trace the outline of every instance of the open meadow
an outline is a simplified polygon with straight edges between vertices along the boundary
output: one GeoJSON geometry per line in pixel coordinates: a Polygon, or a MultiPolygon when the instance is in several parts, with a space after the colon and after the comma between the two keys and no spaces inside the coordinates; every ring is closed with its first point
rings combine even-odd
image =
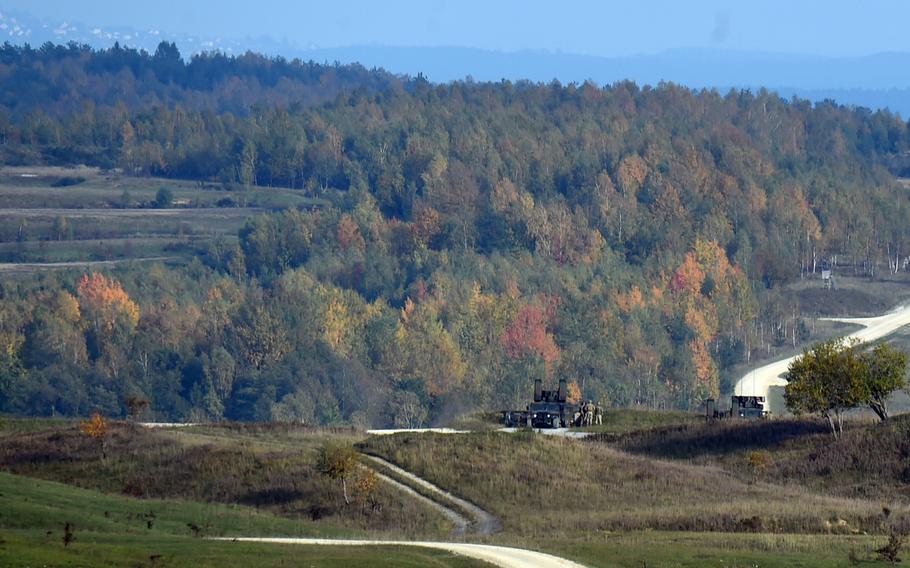
{"type": "Polygon", "coordinates": [[[0,168],[0,263],[14,264],[105,261],[153,258],[181,259],[196,256],[216,238],[221,246],[234,246],[237,241],[237,232],[249,218],[276,209],[319,207],[324,201],[303,196],[301,192],[276,188],[225,186],[221,184],[153,178],[137,178],[86,167],[7,167],[0,168]]]}
{"type": "MultiPolygon", "coordinates": [[[[278,566],[292,558],[305,558],[320,566],[371,561],[362,565],[417,565],[474,566],[466,559],[419,549],[365,549],[221,544],[198,540],[202,536],[307,536],[451,540],[452,526],[444,516],[383,481],[374,497],[381,507],[371,510],[360,495],[345,505],[338,483],[319,473],[317,451],[328,441],[355,445],[363,453],[377,455],[490,512],[499,523],[491,536],[465,535],[457,539],[541,550],[595,566],[850,566],[851,558],[870,566],[891,530],[910,529],[910,508],[900,465],[908,421],[901,416],[885,427],[856,423],[841,442],[830,442],[821,423],[792,420],[705,425],[693,414],[610,411],[592,438],[576,440],[524,432],[512,434],[489,430],[457,435],[421,434],[370,436],[351,429],[315,429],[276,424],[214,425],[149,429],[126,423],[112,423],[103,458],[96,441],[81,433],[76,422],[4,419],[0,435],[0,488],[5,506],[0,519],[0,558],[23,558],[45,562],[136,562],[160,554],[165,566],[216,565],[224,559],[226,545],[245,558],[264,553],[256,562],[278,566]],[[882,474],[859,492],[855,481],[869,474],[868,462],[882,464],[882,474]],[[66,521],[76,526],[76,540],[65,548],[60,541],[66,521]],[[760,467],[749,461],[753,452],[767,452],[772,458],[760,467]]],[[[363,458],[360,467],[375,467],[363,458]]]]}

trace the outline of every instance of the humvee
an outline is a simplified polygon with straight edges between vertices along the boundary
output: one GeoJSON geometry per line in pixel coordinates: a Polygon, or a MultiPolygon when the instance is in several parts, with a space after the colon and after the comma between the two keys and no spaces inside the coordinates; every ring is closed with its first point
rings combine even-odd
{"type": "Polygon", "coordinates": [[[568,390],[565,378],[559,381],[557,390],[543,390],[541,379],[536,379],[534,385],[534,391],[533,402],[527,406],[525,410],[508,410],[502,412],[502,423],[507,427],[555,428],[575,426],[580,425],[580,415],[578,405],[567,403],[568,390]]]}

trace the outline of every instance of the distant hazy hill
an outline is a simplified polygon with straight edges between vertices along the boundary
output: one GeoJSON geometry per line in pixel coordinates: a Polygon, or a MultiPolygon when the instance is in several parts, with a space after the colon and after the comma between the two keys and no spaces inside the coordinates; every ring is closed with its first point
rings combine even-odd
{"type": "Polygon", "coordinates": [[[248,51],[318,62],[361,63],[367,67],[380,67],[395,73],[415,76],[421,73],[431,81],[444,82],[471,77],[478,81],[521,80],[548,82],[556,79],[564,83],[591,80],[602,85],[628,79],[642,85],[670,81],[693,88],[716,88],[723,91],[733,88],[768,88],[788,98],[794,95],[814,101],[832,99],[840,103],[877,109],[886,108],[910,117],[910,76],[899,71],[910,67],[910,53],[883,53],[860,57],[830,57],[733,51],[714,49],[682,49],[657,54],[620,57],[604,57],[544,51],[500,52],[461,47],[401,47],[370,45],[329,48],[304,48],[265,37],[237,39],[173,33],[166,30],[95,26],[83,23],[43,20],[23,14],[0,13],[0,39],[16,44],[29,43],[36,47],[47,41],[85,43],[95,47],[111,47],[114,43],[154,51],[160,41],[174,41],[185,56],[206,51],[220,51],[227,54],[238,54],[248,51]]]}
{"type": "Polygon", "coordinates": [[[885,53],[853,58],[838,58],[700,49],[678,50],[658,54],[612,58],[541,51],[498,52],[458,47],[412,47],[357,46],[294,52],[297,57],[319,61],[359,62],[368,67],[382,67],[395,73],[424,74],[429,80],[441,82],[471,77],[479,81],[517,80],[526,79],[537,82],[548,82],[556,79],[564,83],[591,80],[602,85],[628,79],[640,84],[655,85],[665,80],[695,88],[748,88],[754,90],[765,87],[788,98],[794,95],[814,101],[833,99],[840,103],[875,108],[889,108],[905,117],[910,115],[910,77],[898,71],[910,67],[910,53],[885,53]]]}

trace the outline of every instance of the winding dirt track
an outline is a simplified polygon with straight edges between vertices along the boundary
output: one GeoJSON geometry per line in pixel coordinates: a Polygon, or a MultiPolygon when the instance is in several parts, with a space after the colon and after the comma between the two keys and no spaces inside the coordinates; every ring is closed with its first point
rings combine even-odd
{"type": "MultiPolygon", "coordinates": [[[[820,319],[830,321],[860,325],[862,329],[846,336],[847,340],[854,339],[864,342],[871,342],[886,336],[905,326],[910,324],[910,305],[897,307],[887,314],[881,316],[866,318],[845,318],[833,317],[820,319]]],[[[734,393],[741,396],[768,396],[770,387],[777,386],[785,386],[788,382],[780,376],[786,373],[790,364],[797,356],[792,356],[755,369],[746,374],[736,383],[734,393]]]]}
{"type": "Polygon", "coordinates": [[[229,541],[332,546],[414,546],[442,550],[483,561],[504,568],[585,568],[581,564],[551,555],[539,552],[523,549],[500,546],[477,544],[425,541],[400,541],[321,539],[299,538],[220,538],[214,540],[225,540],[229,541]]]}
{"type": "Polygon", "coordinates": [[[467,518],[458,512],[442,504],[419,493],[412,488],[394,479],[387,475],[377,471],[376,475],[385,482],[402,492],[434,509],[451,521],[454,526],[451,536],[458,537],[463,537],[467,532],[470,522],[467,518]]]}
{"type": "MultiPolygon", "coordinates": [[[[453,504],[463,511],[467,512],[473,519],[471,526],[472,531],[479,535],[486,536],[490,535],[497,531],[500,525],[498,519],[488,512],[476,505],[452,494],[400,467],[379,457],[366,454],[361,454],[367,459],[391,471],[427,492],[435,496],[435,500],[424,498],[437,505],[436,509],[444,509],[464,519],[459,513],[445,506],[446,502],[453,504]]],[[[377,472],[388,481],[393,481],[398,487],[403,485],[377,472]]],[[[453,518],[447,514],[448,518],[453,518]]]]}

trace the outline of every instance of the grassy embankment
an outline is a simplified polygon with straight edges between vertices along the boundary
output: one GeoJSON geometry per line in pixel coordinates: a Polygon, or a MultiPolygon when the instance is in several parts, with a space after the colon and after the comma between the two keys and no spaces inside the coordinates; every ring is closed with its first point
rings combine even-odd
{"type": "Polygon", "coordinates": [[[438,551],[395,547],[340,548],[308,546],[290,546],[208,541],[199,537],[224,535],[265,536],[329,536],[350,535],[350,531],[326,526],[318,528],[248,507],[206,504],[197,502],[147,499],[142,500],[104,494],[47,481],[0,473],[0,565],[11,567],[42,566],[157,566],[198,568],[212,566],[352,566],[438,566],[469,567],[486,565],[438,551]],[[65,547],[63,541],[66,523],[70,523],[74,539],[65,547]]]}
{"type": "Polygon", "coordinates": [[[527,434],[509,435],[491,432],[454,436],[404,434],[370,438],[363,443],[364,450],[380,455],[490,510],[502,519],[503,531],[496,540],[551,550],[595,566],[849,566],[851,558],[874,565],[874,550],[883,544],[890,530],[910,530],[910,500],[899,467],[907,449],[906,420],[901,418],[887,426],[855,425],[842,442],[832,443],[824,425],[810,421],[736,422],[706,426],[694,415],[611,410],[595,439],[580,441],[527,434]],[[772,460],[760,471],[749,461],[749,452],[767,452],[772,460]],[[881,465],[879,477],[869,475],[881,465]]]}
{"type": "Polygon", "coordinates": [[[46,429],[36,428],[23,432],[11,432],[7,426],[0,438],[0,470],[21,475],[62,482],[111,494],[120,494],[139,498],[180,499],[209,503],[238,504],[292,519],[316,533],[323,525],[393,537],[436,537],[449,535],[452,527],[439,513],[402,495],[384,484],[379,484],[376,497],[381,506],[381,510],[371,510],[353,490],[353,479],[348,486],[355,495],[354,504],[344,505],[340,484],[321,475],[316,468],[317,448],[329,437],[353,440],[353,431],[320,431],[276,425],[262,427],[250,426],[202,427],[178,431],[149,430],[121,424],[112,425],[106,447],[107,459],[102,459],[100,445],[80,432],[75,423],[46,429]]]}
{"type": "MultiPolygon", "coordinates": [[[[908,512],[904,495],[880,490],[864,499],[848,489],[831,498],[832,485],[849,488],[846,474],[824,470],[834,457],[819,461],[811,456],[833,451],[858,478],[865,474],[855,465],[878,443],[876,452],[902,451],[898,440],[906,421],[900,418],[887,428],[863,425],[850,428],[843,443],[833,444],[814,422],[739,422],[706,427],[690,414],[615,411],[608,413],[599,438],[583,441],[522,434],[488,432],[451,436],[407,434],[367,439],[362,446],[486,508],[501,518],[504,531],[485,540],[546,550],[596,566],[848,566],[850,556],[869,565],[891,527],[906,527],[908,512]],[[769,451],[773,463],[760,473],[748,466],[748,451],[769,451]],[[783,483],[787,464],[799,464],[818,469],[812,476],[783,483]]],[[[319,431],[275,425],[200,427],[169,431],[135,432],[116,427],[103,464],[96,448],[67,422],[7,421],[0,430],[0,469],[102,490],[107,494],[85,493],[100,504],[78,510],[108,510],[104,498],[139,504],[133,514],[144,513],[155,498],[179,498],[202,511],[243,511],[238,519],[263,517],[273,524],[238,526],[249,534],[284,534],[281,523],[291,522],[296,534],[389,533],[357,510],[335,510],[314,521],[307,513],[323,502],[341,509],[339,487],[313,473],[311,451],[329,436],[355,441],[363,437],[349,430],[319,431]],[[125,492],[144,496],[142,502],[115,495],[125,492]],[[265,498],[283,495],[283,502],[265,498]]],[[[188,536],[186,514],[169,524],[177,534],[110,535],[94,528],[76,541],[112,554],[140,554],[122,543],[142,542],[142,555],[156,547],[166,551],[188,546],[201,565],[218,563],[222,549],[188,536]]],[[[0,516],[0,530],[7,550],[26,550],[31,554],[70,554],[60,546],[41,551],[48,537],[56,544],[61,528],[36,526],[55,515],[43,511],[31,528],[14,528],[0,516]]],[[[421,519],[417,504],[395,504],[396,495],[386,494],[384,511],[405,535],[415,512],[418,524],[432,521],[432,511],[421,519]]],[[[227,534],[236,527],[211,512],[199,513],[211,534],[227,534]]],[[[287,560],[283,547],[248,548],[276,566],[287,560]]],[[[338,551],[349,562],[366,561],[357,549],[338,551]]],[[[335,552],[317,553],[315,565],[332,565],[335,552]]],[[[124,513],[121,522],[143,528],[143,519],[124,513]]],[[[20,504],[41,502],[37,496],[16,496],[20,504]]],[[[415,563],[439,562],[428,555],[415,563]]],[[[308,547],[294,556],[309,559],[308,547]]],[[[896,477],[890,487],[901,487],[896,477]]]]}
{"type": "MultiPolygon", "coordinates": [[[[834,441],[826,424],[819,421],[790,419],[749,422],[733,421],[711,424],[697,423],[634,433],[615,441],[616,446],[625,451],[639,455],[706,466],[719,467],[741,479],[804,488],[818,493],[847,498],[869,499],[886,505],[910,502],[910,413],[891,418],[887,424],[869,420],[848,421],[842,439],[834,441]]],[[[907,529],[910,530],[910,519],[906,519],[907,529]]]]}
{"type": "MultiPolygon", "coordinates": [[[[848,531],[877,531],[883,521],[881,504],[876,501],[829,497],[800,488],[742,481],[718,468],[661,461],[622,452],[605,445],[524,434],[485,433],[460,436],[404,435],[367,440],[365,448],[473,502],[481,504],[502,519],[503,531],[524,540],[548,537],[564,537],[601,531],[671,530],[733,532],[824,533],[836,524],[848,531]]],[[[894,505],[895,514],[906,514],[906,507],[894,505]]]]}

